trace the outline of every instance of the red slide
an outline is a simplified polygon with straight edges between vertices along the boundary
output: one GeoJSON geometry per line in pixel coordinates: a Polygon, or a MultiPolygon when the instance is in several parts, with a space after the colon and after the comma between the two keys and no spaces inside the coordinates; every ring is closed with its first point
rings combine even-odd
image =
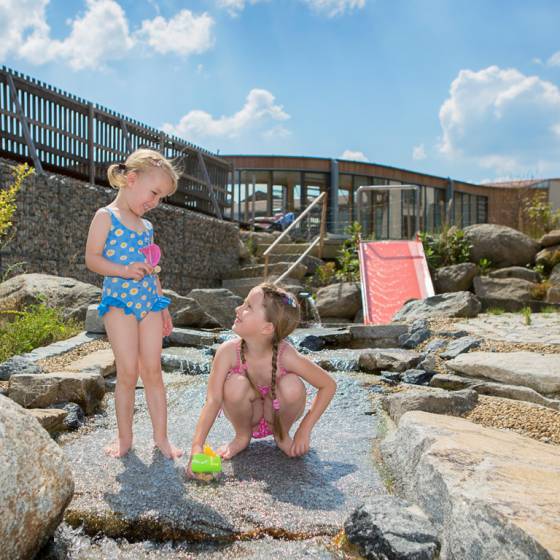
{"type": "Polygon", "coordinates": [[[390,323],[395,313],[410,299],[423,299],[435,294],[421,241],[389,241],[367,242],[361,241],[359,248],[359,257],[363,307],[365,324],[385,324],[390,323]]]}

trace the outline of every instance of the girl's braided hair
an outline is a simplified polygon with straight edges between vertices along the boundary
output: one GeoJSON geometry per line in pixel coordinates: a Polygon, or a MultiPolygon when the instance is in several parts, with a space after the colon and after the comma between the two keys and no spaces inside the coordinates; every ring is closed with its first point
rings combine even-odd
{"type": "MultiPolygon", "coordinates": [[[[276,437],[281,440],[285,437],[280,421],[278,412],[279,404],[276,391],[278,350],[280,342],[296,329],[300,321],[300,307],[296,297],[285,290],[271,283],[263,283],[258,286],[263,292],[263,303],[266,320],[272,323],[274,327],[274,332],[272,342],[272,368],[271,393],[273,404],[273,430],[276,437]]],[[[245,362],[245,341],[242,339],[240,349],[242,365],[245,362]]],[[[253,388],[258,392],[254,383],[250,378],[248,370],[246,370],[247,377],[253,388]]]]}

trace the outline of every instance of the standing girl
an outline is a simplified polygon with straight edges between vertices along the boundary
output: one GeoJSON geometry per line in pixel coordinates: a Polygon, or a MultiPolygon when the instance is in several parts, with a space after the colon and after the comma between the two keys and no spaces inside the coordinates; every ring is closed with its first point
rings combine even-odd
{"type": "Polygon", "coordinates": [[[131,154],[124,163],[110,165],[108,172],[110,185],[119,190],[115,200],[108,206],[98,209],[91,223],[86,246],[85,262],[88,269],[104,276],[102,296],[98,311],[103,318],[107,334],[116,360],[117,380],[115,391],[115,403],[118,431],[117,440],[105,450],[113,457],[121,457],[131,449],[133,439],[132,426],[136,386],[139,373],[144,385],[146,399],[152,423],[154,443],[167,458],[180,457],[183,453],[169,442],[167,434],[167,404],[161,369],[162,337],[171,334],[172,324],[168,308],[170,300],[163,296],[157,268],[152,267],[141,250],[147,247],[154,250],[152,224],[141,216],[157,206],[161,199],[174,193],[177,187],[178,173],[171,163],[156,150],[140,149],[131,154]]]}
{"type": "MultiPolygon", "coordinates": [[[[273,435],[279,448],[290,457],[300,456],[308,451],[312,429],[329,404],[336,390],[336,383],[323,369],[301,354],[286,341],[286,337],[298,326],[300,318],[299,306],[295,297],[272,284],[264,283],[251,290],[243,304],[236,309],[236,318],[232,329],[239,337],[221,344],[216,353],[209,378],[206,402],[201,412],[192,443],[192,454],[202,452],[205,440],[221,408],[233,426],[236,435],[232,441],[217,451],[225,459],[230,459],[249,445],[251,438],[260,438],[273,435]],[[319,389],[310,408],[300,423],[292,439],[289,434],[290,428],[304,412],[306,400],[306,390],[302,379],[319,389]]],[[[188,463],[187,475],[194,476],[188,463]]]]}

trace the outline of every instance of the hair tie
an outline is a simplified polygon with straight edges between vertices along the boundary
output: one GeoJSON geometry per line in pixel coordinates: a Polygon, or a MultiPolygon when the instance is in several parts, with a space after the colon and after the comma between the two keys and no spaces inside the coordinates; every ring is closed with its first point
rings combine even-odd
{"type": "Polygon", "coordinates": [[[119,171],[123,171],[123,172],[127,170],[126,164],[124,163],[119,163],[118,166],[119,171]]]}
{"type": "Polygon", "coordinates": [[[274,399],[272,402],[273,409],[276,411],[278,411],[280,408],[280,404],[279,399],[274,399]]]}
{"type": "Polygon", "coordinates": [[[294,297],[293,299],[289,294],[283,294],[282,297],[283,304],[284,303],[291,306],[292,307],[297,308],[297,304],[294,297]]]}

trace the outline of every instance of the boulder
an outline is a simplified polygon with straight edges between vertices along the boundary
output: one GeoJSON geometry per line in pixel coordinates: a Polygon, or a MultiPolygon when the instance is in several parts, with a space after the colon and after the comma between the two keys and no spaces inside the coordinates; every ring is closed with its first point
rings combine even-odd
{"type": "Polygon", "coordinates": [[[11,376],[8,395],[14,401],[26,408],[45,408],[57,403],[68,401],[79,404],[87,414],[92,413],[98,406],[105,393],[105,383],[101,374],[94,372],[59,372],[36,375],[30,374],[17,374],[11,376]]]}
{"type": "Polygon", "coordinates": [[[479,300],[470,292],[465,291],[463,292],[449,293],[432,296],[422,300],[412,300],[406,303],[393,317],[393,322],[405,321],[406,322],[411,322],[417,319],[427,319],[453,317],[474,317],[480,312],[481,304],[479,300]]]}
{"type": "Polygon", "coordinates": [[[521,232],[506,226],[494,224],[476,224],[464,228],[465,239],[472,244],[470,259],[472,263],[478,263],[482,258],[489,259],[494,267],[524,266],[533,263],[538,249],[538,244],[533,239],[521,232]]]}
{"type": "Polygon", "coordinates": [[[65,431],[65,419],[68,413],[64,410],[51,408],[44,409],[38,408],[28,409],[28,413],[32,416],[36,418],[41,426],[50,433],[55,433],[65,431]]]}
{"type": "Polygon", "coordinates": [[[549,278],[549,282],[554,286],[560,286],[560,263],[556,265],[555,265],[552,270],[549,278]]]}
{"type": "Polygon", "coordinates": [[[468,351],[479,346],[481,341],[481,340],[475,337],[469,336],[465,336],[452,341],[448,345],[445,351],[440,354],[440,357],[444,359],[452,359],[463,353],[468,351]]]}
{"type": "Polygon", "coordinates": [[[560,245],[560,229],[556,229],[549,232],[545,234],[540,238],[539,243],[542,248],[556,245],[560,245]]]}
{"type": "Polygon", "coordinates": [[[471,289],[473,280],[478,272],[478,267],[472,263],[462,263],[443,267],[436,270],[434,274],[434,286],[437,293],[445,293],[452,292],[467,291],[471,289]]]}
{"type": "Polygon", "coordinates": [[[445,363],[452,370],[471,377],[482,378],[507,384],[529,387],[542,394],[546,395],[560,392],[560,354],[543,354],[525,351],[515,352],[480,352],[476,351],[461,355],[445,363]]]}
{"type": "Polygon", "coordinates": [[[502,278],[476,277],[474,280],[474,290],[476,295],[482,299],[503,300],[524,301],[528,301],[535,299],[532,295],[532,291],[538,284],[517,278],[502,278]]]}
{"type": "Polygon", "coordinates": [[[438,530],[442,548],[440,557],[467,560],[495,559],[546,560],[560,557],[560,502],[557,497],[560,486],[560,447],[542,443],[515,433],[481,426],[462,418],[418,411],[406,412],[400,419],[398,429],[382,442],[381,451],[386,464],[393,476],[396,488],[404,499],[418,504],[438,530]]]}
{"type": "Polygon", "coordinates": [[[323,317],[348,319],[353,321],[356,314],[361,307],[361,291],[359,283],[349,282],[332,284],[319,289],[316,298],[316,306],[320,316],[323,317]]]}
{"type": "Polygon", "coordinates": [[[171,315],[174,327],[186,327],[215,328],[220,326],[217,320],[208,314],[194,298],[182,296],[174,291],[165,289],[162,294],[171,299],[171,303],[168,309],[171,315]]]}
{"type": "Polygon", "coordinates": [[[98,287],[70,278],[38,273],[16,275],[0,284],[0,310],[21,310],[26,306],[40,303],[43,299],[46,305],[59,308],[64,319],[74,319],[78,321],[85,321],[87,311],[90,304],[98,303],[101,297],[101,291],[98,287]]]}
{"type": "Polygon", "coordinates": [[[531,269],[525,267],[519,266],[513,266],[515,267],[510,267],[498,269],[491,272],[487,275],[491,278],[515,278],[523,280],[534,283],[540,282],[540,275],[535,271],[531,269]]]}
{"type": "Polygon", "coordinates": [[[459,416],[471,410],[476,404],[478,400],[478,395],[475,391],[468,389],[451,392],[440,389],[430,389],[406,391],[383,397],[382,402],[382,407],[392,419],[394,422],[398,423],[402,415],[407,412],[417,410],[432,413],[454,415],[459,416]]]}
{"type": "Polygon", "coordinates": [[[421,360],[422,355],[415,351],[396,348],[397,349],[380,349],[362,352],[359,358],[359,365],[361,369],[371,373],[379,373],[383,370],[392,371],[403,372],[417,364],[421,360]]]}
{"type": "Polygon", "coordinates": [[[549,246],[538,252],[536,256],[536,263],[541,264],[547,267],[553,267],[560,262],[560,244],[549,246]]]}
{"type": "Polygon", "coordinates": [[[116,373],[116,364],[114,354],[111,348],[105,348],[90,353],[70,363],[64,367],[64,371],[72,371],[79,372],[86,371],[96,373],[105,377],[112,375],[116,373]]]}
{"type": "Polygon", "coordinates": [[[219,325],[225,328],[231,328],[235,319],[235,311],[237,307],[243,304],[243,299],[237,296],[227,289],[222,288],[218,289],[194,289],[187,296],[196,301],[205,313],[216,320],[219,325]]]}
{"type": "Polygon", "coordinates": [[[438,558],[439,544],[436,530],[419,508],[395,496],[386,495],[377,497],[369,501],[355,510],[346,521],[344,527],[348,541],[358,548],[361,556],[369,560],[387,559],[396,560],[432,560],[438,558]]]}
{"type": "Polygon", "coordinates": [[[98,303],[94,304],[90,304],[87,309],[86,313],[85,324],[85,331],[89,333],[100,334],[106,334],[105,326],[103,317],[99,317],[98,307],[98,303]]]}
{"type": "Polygon", "coordinates": [[[33,558],[54,532],[62,520],[64,511],[72,498],[74,486],[71,470],[61,449],[33,417],[13,401],[0,395],[0,476],[0,541],[2,545],[0,556],[7,559],[22,559],[33,558]]]}
{"type": "Polygon", "coordinates": [[[546,297],[546,303],[555,304],[560,304],[560,286],[552,286],[547,290],[546,297]]]}

